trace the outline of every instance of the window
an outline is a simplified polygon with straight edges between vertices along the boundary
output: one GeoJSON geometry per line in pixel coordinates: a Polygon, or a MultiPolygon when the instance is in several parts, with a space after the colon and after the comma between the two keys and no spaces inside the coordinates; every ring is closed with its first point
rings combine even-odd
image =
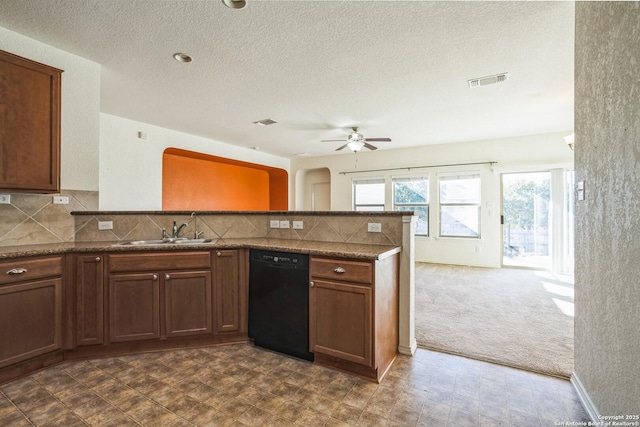
{"type": "Polygon", "coordinates": [[[385,211],[385,180],[381,178],[379,179],[367,179],[355,180],[353,181],[354,209],[356,211],[385,211]]]}
{"type": "Polygon", "coordinates": [[[447,175],[439,176],[440,229],[440,236],[449,237],[480,237],[480,194],[481,190],[479,174],[459,174],[457,175],[447,175]]]}
{"type": "Polygon", "coordinates": [[[394,210],[401,211],[414,211],[418,218],[416,229],[416,235],[428,235],[429,188],[429,181],[427,177],[412,177],[408,178],[393,178],[393,194],[394,210]]]}

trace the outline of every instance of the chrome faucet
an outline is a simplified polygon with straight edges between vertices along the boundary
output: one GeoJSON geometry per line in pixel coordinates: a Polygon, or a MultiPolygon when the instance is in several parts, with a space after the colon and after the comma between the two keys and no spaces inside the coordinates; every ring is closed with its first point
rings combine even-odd
{"type": "Polygon", "coordinates": [[[174,238],[178,238],[179,234],[182,229],[188,225],[188,223],[184,223],[179,226],[180,227],[177,226],[176,221],[173,221],[172,233],[172,237],[174,238]]]}

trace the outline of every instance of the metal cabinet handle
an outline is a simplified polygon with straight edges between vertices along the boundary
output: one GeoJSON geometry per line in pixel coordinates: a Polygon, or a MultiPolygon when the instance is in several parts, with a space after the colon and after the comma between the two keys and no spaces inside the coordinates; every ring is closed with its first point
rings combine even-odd
{"type": "Polygon", "coordinates": [[[152,278],[153,280],[157,280],[158,279],[158,275],[157,274],[153,274],[152,278]]]}
{"type": "Polygon", "coordinates": [[[95,259],[96,262],[100,262],[101,260],[101,259],[98,255],[95,259]]]}
{"type": "Polygon", "coordinates": [[[6,272],[6,274],[11,275],[18,275],[23,274],[28,272],[28,270],[24,268],[15,268],[6,272]]]}
{"type": "Polygon", "coordinates": [[[314,287],[315,285],[316,284],[312,281],[310,281],[310,287],[314,287]]]}
{"type": "Polygon", "coordinates": [[[220,251],[219,251],[215,254],[219,257],[222,255],[220,251]]]}
{"type": "Polygon", "coordinates": [[[346,270],[342,267],[338,267],[334,269],[334,272],[340,274],[342,274],[346,272],[346,270]]]}
{"type": "Polygon", "coordinates": [[[170,280],[171,276],[170,278],[170,274],[165,274],[165,278],[166,280],[170,280]]]}

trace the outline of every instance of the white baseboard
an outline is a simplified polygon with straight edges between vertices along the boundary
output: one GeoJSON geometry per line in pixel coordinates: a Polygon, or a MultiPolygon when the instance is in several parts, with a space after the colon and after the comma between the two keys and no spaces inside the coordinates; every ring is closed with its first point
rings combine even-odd
{"type": "Polygon", "coordinates": [[[417,349],[417,342],[414,338],[411,343],[410,346],[400,345],[398,346],[398,350],[400,354],[402,354],[412,356],[414,355],[417,349]]]}
{"type": "Polygon", "coordinates": [[[571,377],[570,381],[577,393],[583,406],[592,422],[596,422],[600,421],[600,414],[588,394],[586,390],[579,379],[576,373],[574,372],[571,377]]]}

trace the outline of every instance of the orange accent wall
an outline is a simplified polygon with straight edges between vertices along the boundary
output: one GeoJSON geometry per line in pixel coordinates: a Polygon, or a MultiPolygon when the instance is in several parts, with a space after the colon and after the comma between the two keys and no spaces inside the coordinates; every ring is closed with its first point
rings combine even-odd
{"type": "Polygon", "coordinates": [[[162,191],[162,210],[223,210],[227,211],[242,210],[288,210],[288,173],[281,169],[173,148],[167,148],[163,154],[162,191]]]}

